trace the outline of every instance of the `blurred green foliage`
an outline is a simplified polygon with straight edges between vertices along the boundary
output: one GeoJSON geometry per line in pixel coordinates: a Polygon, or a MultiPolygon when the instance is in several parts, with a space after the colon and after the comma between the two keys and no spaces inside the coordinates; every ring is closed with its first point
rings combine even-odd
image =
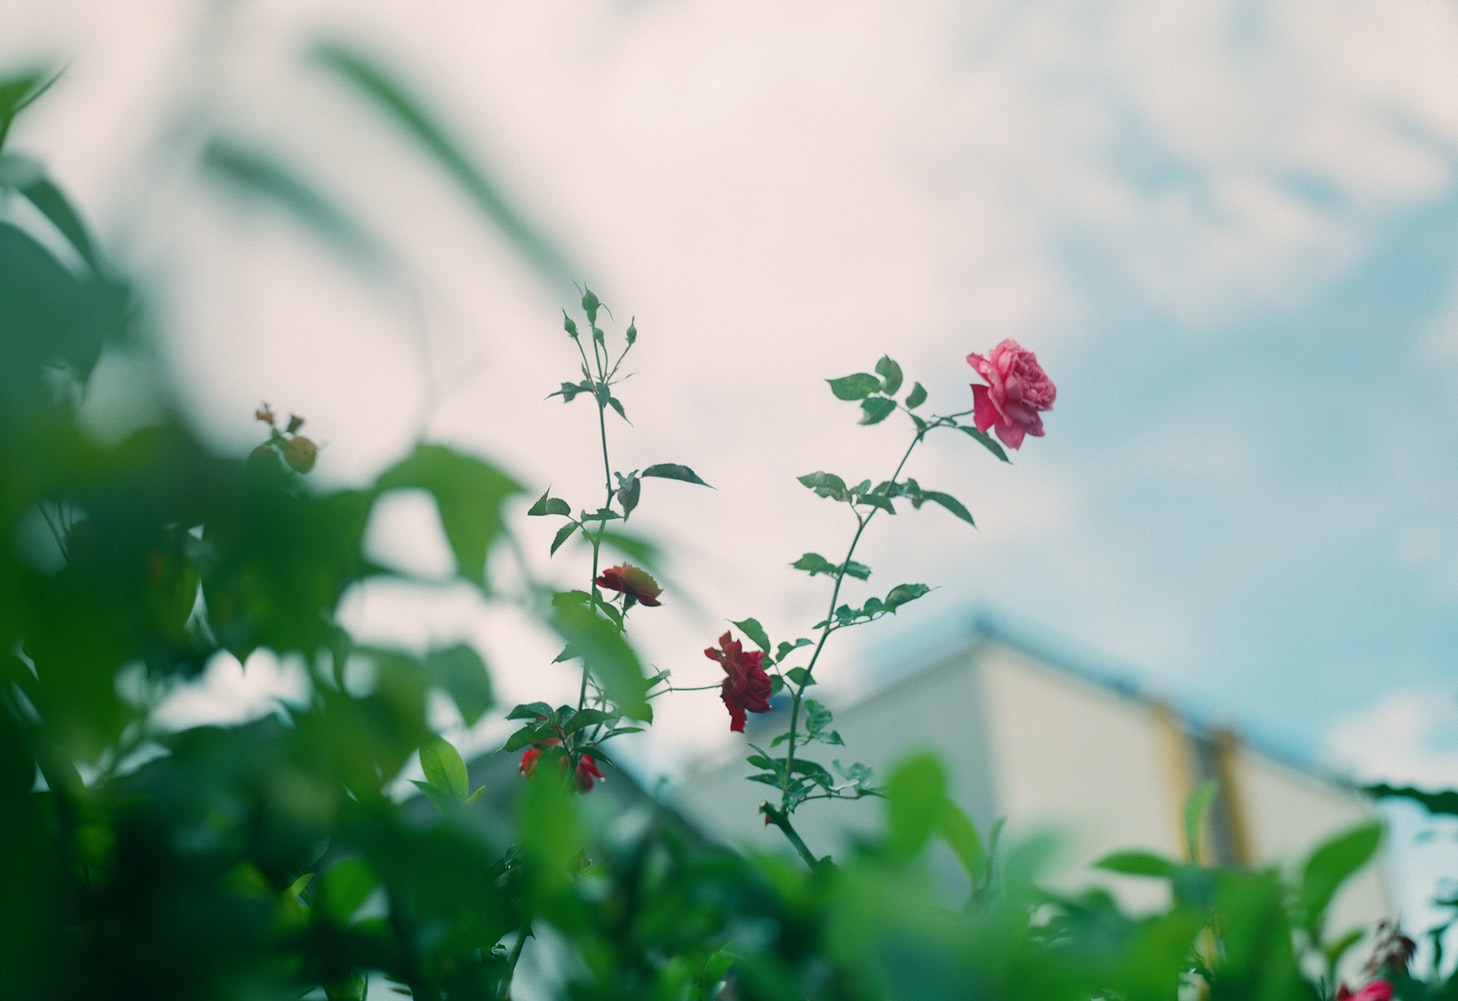
{"type": "MultiPolygon", "coordinates": [[[[492,596],[491,555],[508,537],[505,506],[522,488],[486,459],[425,443],[360,489],[320,490],[279,462],[216,454],[177,413],[113,445],[92,440],[77,427],[74,405],[105,350],[133,339],[134,310],[127,283],[101,261],[78,214],[35,162],[6,151],[0,158],[0,198],[29,201],[35,225],[0,221],[0,995],[6,999],[363,997],[373,987],[421,998],[567,997],[588,999],[807,998],[886,999],[1312,999],[1332,994],[1331,966],[1351,939],[1327,940],[1323,917],[1337,887],[1372,856],[1380,832],[1368,827],[1339,836],[1313,854],[1294,885],[1273,872],[1232,870],[1126,853],[1105,866],[1168,883],[1168,907],[1134,916],[1101,891],[1059,896],[1038,888],[1035,851],[998,852],[947,797],[941,766],[931,757],[904,762],[887,780],[887,826],[846,858],[813,867],[711,846],[662,810],[611,824],[554,781],[524,782],[504,840],[476,816],[488,807],[455,749],[430,727],[426,705],[439,692],[472,724],[494,708],[488,667],[475,649],[461,645],[421,652],[357,645],[334,617],[349,589],[392,571],[372,564],[362,545],[371,510],[392,490],[423,490],[434,499],[459,579],[492,596]],[[157,706],[220,657],[244,660],[259,649],[298,667],[309,683],[302,698],[257,721],[170,731],[154,723],[157,706]],[[423,767],[426,810],[391,793],[413,760],[423,767]],[[960,863],[960,903],[946,905],[947,876],[931,860],[942,842],[960,863]],[[531,942],[548,961],[516,972],[531,942]]],[[[331,48],[321,56],[335,71],[362,84],[473,187],[478,205],[541,263],[554,259],[426,117],[359,58],[331,48]]],[[[620,703],[641,714],[642,668],[616,632],[592,629],[566,605],[542,613],[566,641],[606,663],[620,703]]],[[[13,118],[49,81],[34,72],[0,79],[0,143],[13,118]]],[[[1453,981],[1418,983],[1389,968],[1404,999],[1452,997],[1453,981]]]]}

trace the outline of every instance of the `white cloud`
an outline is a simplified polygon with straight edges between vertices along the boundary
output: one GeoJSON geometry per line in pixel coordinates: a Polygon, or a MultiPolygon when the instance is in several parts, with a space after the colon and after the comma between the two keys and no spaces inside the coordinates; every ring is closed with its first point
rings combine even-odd
{"type": "Polygon", "coordinates": [[[1370,705],[1351,712],[1331,726],[1323,755],[1342,771],[1365,781],[1383,781],[1395,784],[1412,784],[1431,789],[1453,787],[1458,769],[1458,683],[1425,690],[1406,689],[1391,692],[1370,705]]]}

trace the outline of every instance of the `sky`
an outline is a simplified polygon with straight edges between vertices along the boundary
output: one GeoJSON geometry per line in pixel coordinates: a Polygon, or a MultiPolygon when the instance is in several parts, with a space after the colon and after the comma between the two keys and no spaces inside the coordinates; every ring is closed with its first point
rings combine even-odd
{"type": "MultiPolygon", "coordinates": [[[[840,558],[853,526],[793,479],[819,468],[876,481],[890,474],[909,436],[895,421],[864,429],[823,383],[892,355],[943,414],[970,408],[968,355],[1012,336],[1035,353],[1059,389],[1046,429],[1003,466],[962,436],[930,437],[907,470],[924,485],[956,494],[978,519],[976,531],[935,509],[876,522],[859,553],[877,594],[904,580],[938,588],[888,621],[845,637],[820,674],[841,699],[889,682],[962,642],[976,616],[1297,759],[1359,778],[1451,785],[1458,776],[1458,198],[1458,7],[1442,0],[1198,0],[1194,2],[807,2],[393,3],[0,0],[0,60],[68,60],[65,78],[14,130],[10,145],[43,159],[93,219],[103,245],[149,282],[160,340],[182,403],[223,447],[251,447],[257,403],[303,414],[322,443],[321,483],[363,483],[423,436],[491,457],[529,486],[595,507],[602,489],[593,410],[544,398],[577,369],[559,314],[576,293],[533,270],[429,159],[309,55],[319,38],[357,45],[411,85],[625,324],[633,316],[640,334],[620,396],[633,423],[610,428],[615,467],[685,462],[715,489],[651,481],[632,523],[667,550],[665,608],[632,615],[634,640],[682,686],[714,684],[717,667],[699,654],[734,619],[757,616],[778,640],[820,618],[826,590],[786,566],[806,550],[840,558]],[[322,186],[403,262],[407,281],[371,281],[278,207],[241,200],[198,164],[198,151],[216,137],[272,155],[322,186]]],[[[422,642],[469,638],[487,652],[505,699],[576,690],[519,614],[439,588],[357,596],[345,613],[362,633],[422,642]]],[[[710,691],[668,699],[634,761],[647,772],[677,774],[728,746],[721,705],[710,691]]],[[[448,562],[421,498],[404,497],[373,531],[380,553],[427,575],[448,562]]],[[[118,359],[101,372],[93,403],[102,434],[146,416],[138,372],[118,359]]],[[[537,573],[582,587],[582,551],[544,559],[554,526],[518,520],[537,573]]],[[[214,685],[237,694],[261,689],[219,666],[214,685]]]]}

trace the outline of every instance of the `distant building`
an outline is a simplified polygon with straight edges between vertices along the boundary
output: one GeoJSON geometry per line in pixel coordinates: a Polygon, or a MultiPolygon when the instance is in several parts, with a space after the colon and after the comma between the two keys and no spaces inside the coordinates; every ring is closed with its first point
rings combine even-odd
{"type": "MultiPolygon", "coordinates": [[[[1061,852],[1047,874],[1049,883],[1071,889],[1096,883],[1109,887],[1130,906],[1155,905],[1164,895],[1157,882],[1094,874],[1089,864],[1112,851],[1137,848],[1182,857],[1183,806],[1191,793],[1210,777],[1220,780],[1204,848],[1207,862],[1293,865],[1331,835],[1377,816],[1358,790],[1338,779],[1245,744],[1230,730],[1205,728],[1130,688],[1079,672],[983,626],[966,649],[849,705],[831,705],[846,748],[813,745],[808,754],[827,763],[833,758],[866,762],[883,778],[898,760],[919,749],[933,749],[947,765],[953,798],[967,810],[985,839],[999,817],[1006,820],[1005,837],[1013,841],[1044,829],[1061,835],[1061,852]]],[[[754,814],[755,790],[772,791],[743,781],[754,770],[737,758],[691,776],[679,785],[672,803],[696,826],[728,841],[770,850],[784,847],[783,838],[754,814]]],[[[879,801],[805,803],[795,824],[814,852],[834,854],[850,835],[883,822],[879,801]]],[[[1341,931],[1389,916],[1389,895],[1379,866],[1373,865],[1356,877],[1336,900],[1329,927],[1341,931]]],[[[756,718],[762,732],[747,737],[762,746],[785,726],[782,712],[756,718]]]]}

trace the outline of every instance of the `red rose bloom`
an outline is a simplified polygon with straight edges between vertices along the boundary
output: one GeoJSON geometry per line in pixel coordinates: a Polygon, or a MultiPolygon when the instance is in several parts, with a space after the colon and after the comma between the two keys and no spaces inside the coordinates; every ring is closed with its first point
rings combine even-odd
{"type": "Polygon", "coordinates": [[[988,382],[987,386],[973,384],[974,409],[973,416],[976,428],[985,433],[990,427],[1005,446],[1019,449],[1026,435],[1043,436],[1044,432],[1040,411],[1050,411],[1056,398],[1056,388],[1038,363],[1033,352],[1025,350],[1012,339],[1004,339],[985,357],[974,353],[967,355],[967,362],[988,382]]]}
{"type": "Polygon", "coordinates": [[[1336,1001],[1391,1001],[1393,994],[1393,989],[1390,983],[1381,979],[1374,979],[1355,993],[1351,992],[1345,984],[1341,984],[1336,995],[1336,1001]]]}
{"type": "MultiPolygon", "coordinates": [[[[601,780],[605,778],[591,755],[584,753],[579,760],[573,779],[574,791],[585,794],[594,787],[594,778],[601,780]]],[[[547,748],[558,745],[559,741],[554,737],[544,742],[531,746],[524,751],[519,767],[519,772],[528,779],[533,778],[540,759],[547,748]]],[[[560,771],[565,774],[568,765],[569,757],[564,755],[558,759],[560,771]]]]}
{"type": "Polygon", "coordinates": [[[661,605],[658,598],[662,590],[652,576],[642,569],[630,564],[625,563],[605,569],[595,581],[596,585],[602,588],[622,592],[634,601],[645,606],[654,607],[661,605]]]}
{"type": "Polygon", "coordinates": [[[763,651],[744,652],[740,641],[733,640],[727,631],[719,640],[720,649],[708,648],[704,652],[707,657],[720,662],[727,676],[723,682],[721,696],[731,716],[731,731],[744,732],[747,712],[764,713],[772,710],[769,701],[772,689],[771,680],[763,668],[763,651]]]}

